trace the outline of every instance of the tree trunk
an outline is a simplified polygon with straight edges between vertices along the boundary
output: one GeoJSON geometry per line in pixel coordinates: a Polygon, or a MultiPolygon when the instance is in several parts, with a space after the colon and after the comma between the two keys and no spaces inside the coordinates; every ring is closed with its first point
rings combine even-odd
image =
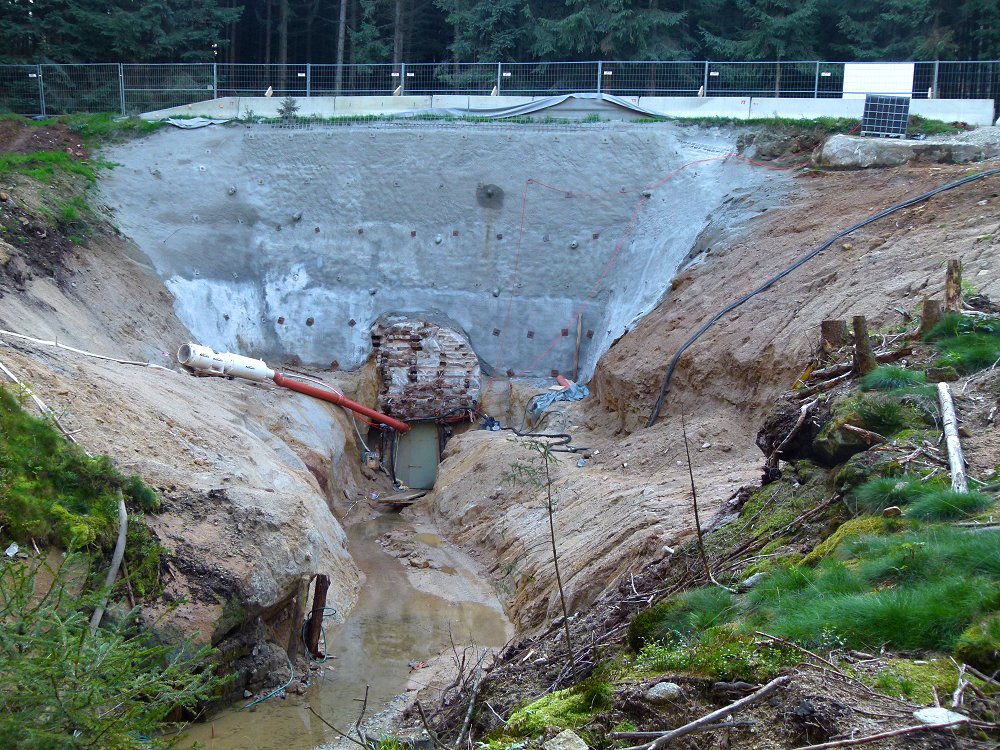
{"type": "MultiPolygon", "coordinates": [[[[229,35],[229,45],[227,57],[230,64],[232,64],[236,62],[237,33],[238,21],[233,20],[230,24],[229,35]]],[[[230,9],[235,9],[235,0],[231,0],[229,5],[230,9]]]]}
{"type": "Polygon", "coordinates": [[[343,70],[345,49],[346,33],[346,20],[347,4],[348,0],[341,0],[340,6],[337,45],[336,70],[335,74],[334,95],[338,96],[341,94],[343,79],[343,70]]]}
{"type": "MultiPolygon", "coordinates": [[[[395,0],[394,28],[393,47],[393,63],[398,66],[402,61],[403,44],[404,34],[404,6],[405,0],[395,0]]],[[[401,81],[401,85],[405,88],[405,81],[401,81]]]]}
{"type": "Polygon", "coordinates": [[[854,373],[860,375],[866,374],[875,368],[877,363],[868,333],[866,318],[862,316],[854,316],[852,322],[855,339],[854,346],[853,369],[854,373]]]}
{"type": "Polygon", "coordinates": [[[272,29],[272,0],[266,0],[265,44],[265,64],[271,64],[272,29]]]}
{"type": "MultiPolygon", "coordinates": [[[[349,27],[352,31],[356,31],[358,27],[358,0],[350,0],[350,20],[349,27]]],[[[352,65],[356,63],[356,46],[352,37],[350,48],[349,60],[352,65]]]]}
{"type": "Polygon", "coordinates": [[[286,650],[289,658],[294,659],[302,653],[302,639],[300,631],[300,625],[303,620],[308,599],[308,594],[310,579],[309,575],[303,575],[300,579],[296,596],[293,605],[293,609],[286,650]]]}
{"type": "Polygon", "coordinates": [[[946,281],[945,300],[945,311],[957,313],[961,311],[961,293],[962,271],[960,259],[953,259],[948,261],[946,281]]]}
{"type": "Polygon", "coordinates": [[[918,331],[918,337],[922,339],[943,317],[942,303],[938,300],[926,298],[923,302],[921,314],[921,322],[918,331]]]}
{"type": "Polygon", "coordinates": [[[287,90],[289,86],[287,79],[288,29],[289,0],[279,0],[278,41],[278,61],[280,65],[279,75],[280,85],[283,90],[287,90]]]}
{"type": "Polygon", "coordinates": [[[943,427],[952,479],[952,489],[961,493],[967,492],[968,488],[965,470],[965,464],[958,433],[957,418],[949,385],[940,381],[937,385],[941,408],[943,427]]]}

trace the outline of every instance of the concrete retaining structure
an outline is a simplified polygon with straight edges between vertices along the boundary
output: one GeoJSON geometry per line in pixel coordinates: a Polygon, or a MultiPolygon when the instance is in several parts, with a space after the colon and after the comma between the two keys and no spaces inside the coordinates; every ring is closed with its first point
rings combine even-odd
{"type": "Polygon", "coordinates": [[[263,124],[192,130],[168,129],[110,150],[105,156],[120,165],[101,180],[101,190],[121,229],[138,243],[175,297],[175,311],[201,344],[281,362],[294,358],[309,364],[358,367],[371,353],[370,325],[390,312],[452,321],[467,334],[486,368],[542,376],[573,372],[578,314],[582,313],[580,376],[585,380],[609,345],[662,299],[678,267],[707,225],[736,206],[738,223],[757,213],[771,183],[779,194],[788,175],[723,158],[735,148],[736,131],[696,126],[603,124],[579,126],[395,122],[294,128],[263,124]]]}
{"type": "MultiPolygon", "coordinates": [[[[823,117],[861,118],[864,99],[819,98],[727,97],[622,97],[626,101],[666,117],[689,118],[716,117],[737,120],[772,118],[809,119],[823,117]]],[[[468,115],[525,104],[545,97],[517,96],[436,95],[432,96],[355,96],[298,98],[298,115],[306,117],[330,117],[364,115],[388,115],[431,109],[467,110],[468,115]]],[[[146,113],[141,116],[146,119],[162,119],[179,116],[199,116],[219,118],[244,118],[251,112],[262,117],[277,118],[281,97],[225,97],[146,113]]],[[[981,126],[993,125],[994,104],[992,100],[912,99],[911,113],[925,118],[981,126]]],[[[603,119],[624,119],[624,115],[602,110],[577,107],[577,116],[599,111],[603,119]]]]}

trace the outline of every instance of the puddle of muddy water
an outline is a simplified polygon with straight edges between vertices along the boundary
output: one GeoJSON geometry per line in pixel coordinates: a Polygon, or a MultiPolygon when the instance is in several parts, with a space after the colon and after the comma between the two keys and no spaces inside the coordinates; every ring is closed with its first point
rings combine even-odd
{"type": "MultiPolygon", "coordinates": [[[[356,606],[341,627],[327,626],[329,660],[313,676],[314,683],[304,696],[275,697],[248,711],[234,707],[190,728],[181,747],[188,747],[196,740],[208,750],[311,750],[340,738],[309,711],[310,707],[343,731],[356,721],[368,685],[368,717],[380,711],[391,698],[405,690],[408,682],[420,684],[420,671],[412,672],[408,662],[425,660],[451,648],[450,643],[475,643],[482,646],[502,646],[508,637],[509,625],[486,584],[482,584],[483,600],[493,602],[495,606],[473,601],[453,601],[413,588],[401,563],[383,550],[376,540],[384,533],[408,527],[405,521],[394,515],[387,515],[347,528],[352,556],[367,578],[356,606]]],[[[415,534],[413,540],[437,547],[442,539],[432,534],[415,534]]],[[[458,571],[454,574],[472,576],[469,571],[458,571]]]]}

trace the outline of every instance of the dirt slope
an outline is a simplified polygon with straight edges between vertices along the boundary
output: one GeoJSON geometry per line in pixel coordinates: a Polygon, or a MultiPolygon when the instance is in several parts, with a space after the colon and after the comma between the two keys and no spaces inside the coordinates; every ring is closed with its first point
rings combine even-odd
{"type": "MultiPolygon", "coordinates": [[[[267,640],[283,644],[294,638],[289,629],[290,608],[302,577],[321,572],[331,575],[330,605],[347,612],[358,594],[359,574],[348,554],[345,533],[329,509],[333,497],[355,498],[361,478],[354,456],[353,430],[340,411],[275,388],[217,379],[197,379],[180,372],[107,362],[2,334],[0,338],[0,359],[60,416],[60,422],[88,452],[110,455],[123,474],[137,473],[160,493],[162,509],[144,519],[166,551],[161,569],[164,597],[144,603],[144,618],[168,639],[196,633],[196,640],[221,646],[226,661],[240,660],[247,677],[256,663],[262,666],[254,682],[275,678],[270,667],[284,667],[285,656],[264,645],[267,640]]],[[[47,188],[15,175],[1,184],[0,221],[6,229],[0,242],[0,328],[110,356],[174,368],[173,351],[192,337],[172,313],[172,297],[150,270],[138,250],[95,217],[81,233],[86,238],[73,243],[46,207],[81,190],[79,182],[58,180],[47,188]]],[[[16,138],[6,144],[39,146],[16,138]]],[[[232,686],[241,693],[244,680],[232,686]]]]}
{"type": "MultiPolygon", "coordinates": [[[[794,379],[817,340],[820,320],[866,314],[872,329],[895,325],[903,320],[894,307],[914,312],[924,297],[942,294],[946,259],[961,258],[967,283],[994,298],[1000,290],[1000,198],[1000,178],[992,177],[940,196],[875,223],[845,239],[722,320],[686,353],[674,376],[664,415],[701,412],[710,406],[730,409],[733,421],[753,429],[765,405],[794,379]]],[[[644,423],[658,391],[668,361],[681,343],[715,312],[760,284],[842,229],[890,205],[982,169],[997,166],[996,162],[973,167],[917,166],[871,171],[806,173],[799,177],[781,207],[766,212],[745,227],[745,235],[699,266],[681,274],[665,301],[602,359],[593,384],[600,401],[619,416],[621,426],[632,431],[644,423]]]]}
{"type": "MultiPolygon", "coordinates": [[[[994,297],[1000,296],[1000,178],[991,178],[946,194],[884,220],[848,238],[720,322],[682,359],[660,420],[651,430],[642,429],[673,351],[711,314],[766,280],[842,228],[889,205],[965,175],[968,168],[922,166],[853,173],[807,173],[797,178],[784,204],[757,216],[734,242],[715,244],[710,257],[683,273],[663,303],[602,358],[592,386],[598,398],[568,406],[561,404],[557,430],[574,433],[574,443],[600,450],[579,469],[574,455],[553,468],[561,572],[573,609],[581,608],[626,572],[638,572],[664,556],[664,548],[692,532],[690,494],[679,416],[686,415],[704,524],[742,484],[758,480],[762,458],[753,441],[764,412],[777,395],[791,386],[818,342],[819,323],[822,319],[867,315],[873,331],[902,321],[894,306],[913,312],[925,295],[941,295],[947,258],[961,257],[969,284],[994,297]]],[[[477,431],[458,437],[448,447],[433,505],[438,517],[458,539],[494,563],[492,573],[521,627],[539,626],[559,615],[541,491],[512,486],[503,476],[530,455],[503,434],[477,431]]]]}

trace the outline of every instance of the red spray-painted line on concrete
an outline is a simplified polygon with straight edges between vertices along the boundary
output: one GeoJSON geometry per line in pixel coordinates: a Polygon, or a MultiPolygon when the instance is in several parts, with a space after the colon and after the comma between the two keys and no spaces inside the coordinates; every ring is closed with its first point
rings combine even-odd
{"type": "Polygon", "coordinates": [[[305,382],[286,377],[277,371],[273,376],[273,380],[277,385],[348,409],[394,429],[401,433],[406,432],[411,428],[409,424],[388,416],[350,400],[338,393],[315,386],[305,382]]]}

